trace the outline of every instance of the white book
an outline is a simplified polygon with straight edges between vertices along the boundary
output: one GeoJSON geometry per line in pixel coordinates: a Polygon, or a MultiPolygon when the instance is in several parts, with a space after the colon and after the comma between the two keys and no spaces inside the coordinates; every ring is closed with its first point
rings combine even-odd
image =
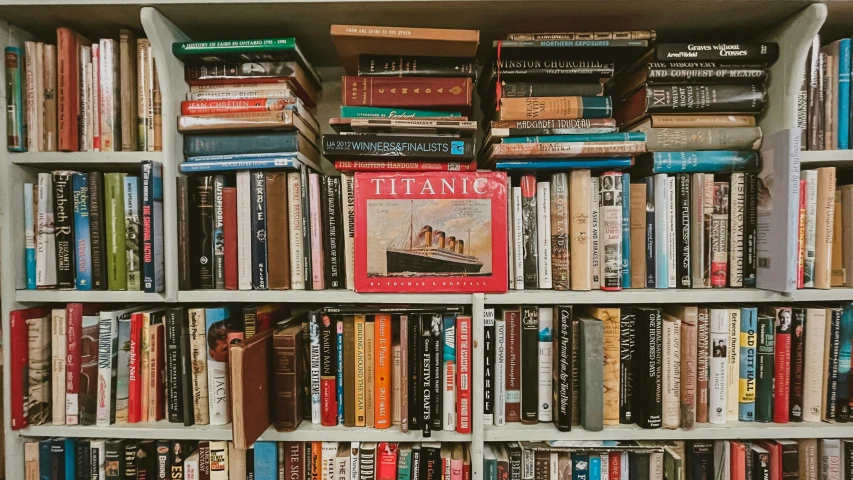
{"type": "Polygon", "coordinates": [[[541,289],[552,289],[552,283],[551,249],[550,194],[550,182],[538,182],[536,195],[537,209],[538,267],[538,287],[541,289]]]}
{"type": "MultiPolygon", "coordinates": [[[[483,313],[483,327],[491,327],[495,326],[495,308],[484,308],[483,313]]],[[[495,391],[494,384],[494,377],[490,378],[487,375],[484,379],[484,385],[486,390],[495,391]],[[490,381],[493,385],[488,385],[490,381]]],[[[494,425],[494,413],[484,413],[483,416],[483,425],[494,425]]],[[[494,397],[492,397],[493,412],[495,403],[494,397]]],[[[493,346],[495,341],[492,338],[493,346]]],[[[487,343],[490,339],[486,339],[487,343]]],[[[488,371],[488,369],[484,369],[484,371],[488,371]]]]}
{"type": "Polygon", "coordinates": [[[448,351],[453,352],[453,358],[443,358],[441,370],[442,392],[443,392],[442,401],[443,405],[442,414],[443,419],[442,424],[443,430],[448,431],[456,431],[457,417],[455,408],[457,387],[456,382],[456,376],[458,361],[456,342],[456,326],[454,320],[450,326],[446,324],[442,326],[442,333],[443,351],[448,351]]]}
{"type": "Polygon", "coordinates": [[[66,425],[66,390],[65,386],[66,380],[67,325],[66,320],[66,311],[63,307],[62,309],[52,309],[51,322],[52,337],[51,341],[52,355],[52,376],[51,380],[52,384],[52,425],[66,425]]]}
{"type": "Polygon", "coordinates": [[[730,180],[729,209],[729,226],[730,230],[729,237],[729,287],[739,288],[743,287],[744,245],[745,194],[745,174],[736,172],[731,174],[730,180]]]}
{"type": "MultiPolygon", "coordinates": [[[[350,480],[350,456],[348,451],[345,451],[338,454],[335,459],[334,471],[335,473],[334,480],[350,480]]],[[[349,445],[345,443],[341,443],[340,448],[347,448],[349,445]]]]}
{"type": "Polygon", "coordinates": [[[553,400],[552,383],[552,353],[553,307],[541,307],[539,311],[539,382],[538,397],[539,401],[538,420],[541,422],[548,422],[552,421],[553,400]]]}
{"type": "Polygon", "coordinates": [[[599,234],[602,254],[600,261],[600,285],[603,290],[618,290],[622,288],[622,203],[623,199],[622,190],[622,175],[618,172],[608,172],[599,177],[600,183],[599,200],[599,234]]]}
{"type": "Polygon", "coordinates": [[[321,447],[321,480],[336,480],[335,471],[335,462],[337,454],[338,442],[322,442],[321,447]]]}
{"type": "Polygon", "coordinates": [[[817,203],[817,192],[818,174],[817,170],[803,170],[800,175],[806,184],[806,209],[805,230],[804,253],[804,281],[803,286],[806,288],[814,288],[815,272],[816,223],[817,203]]]}
{"type": "Polygon", "coordinates": [[[662,409],[662,427],[666,429],[677,429],[680,425],[681,392],[680,365],[680,341],[681,319],[668,314],[663,314],[662,343],[662,384],[663,388],[662,409]]]}
{"type": "Polygon", "coordinates": [[[311,411],[311,416],[312,424],[321,424],[321,382],[320,378],[321,362],[321,345],[319,327],[319,319],[313,314],[309,322],[309,355],[310,377],[311,411]]]}
{"type": "MultiPolygon", "coordinates": [[[[559,480],[559,452],[549,452],[549,480],[559,480]]],[[[602,469],[602,474],[604,473],[602,469]]],[[[604,478],[602,475],[602,479],[604,478]]]]}
{"type": "Polygon", "coordinates": [[[101,439],[90,439],[91,465],[93,470],[92,475],[93,480],[105,480],[105,440],[101,439]]]}
{"type": "Polygon", "coordinates": [[[38,173],[37,207],[37,226],[36,263],[36,287],[54,287],[57,282],[56,259],[56,249],[53,204],[53,182],[51,173],[38,173]]]}
{"type": "Polygon", "coordinates": [[[32,152],[38,152],[40,146],[37,135],[38,111],[36,97],[36,91],[38,86],[36,78],[37,72],[37,42],[28,41],[24,43],[24,71],[22,76],[24,81],[23,90],[24,110],[26,125],[26,143],[27,151],[32,152]]]}
{"type": "Polygon", "coordinates": [[[823,406],[822,388],[824,381],[824,341],[827,323],[827,312],[825,308],[808,308],[806,312],[804,365],[803,372],[803,420],[807,422],[820,422],[822,418],[823,406]]]}
{"type": "Polygon", "coordinates": [[[81,126],[85,131],[81,133],[81,145],[85,145],[86,151],[94,151],[94,141],[93,120],[94,102],[92,86],[93,76],[93,70],[91,51],[91,47],[81,47],[81,99],[81,126]]]}
{"type": "Polygon", "coordinates": [[[522,198],[521,187],[512,187],[512,217],[513,251],[514,258],[513,258],[515,277],[515,289],[520,290],[524,290],[523,255],[524,246],[523,227],[522,198]]]}
{"type": "MultiPolygon", "coordinates": [[[[290,247],[291,281],[291,289],[296,290],[306,290],[306,281],[304,265],[305,247],[303,240],[303,225],[302,220],[303,210],[301,190],[301,176],[299,172],[290,172],[287,174],[288,186],[288,203],[289,225],[288,231],[290,247]]],[[[249,288],[251,288],[251,268],[249,270],[250,284],[249,288]]]]}
{"type": "MultiPolygon", "coordinates": [[[[506,422],[506,403],[505,399],[506,391],[506,322],[501,314],[495,318],[495,354],[494,377],[494,425],[499,426],[504,426],[506,422]]],[[[451,399],[451,403],[447,403],[447,399],[445,397],[445,405],[454,405],[455,399],[451,399]]]]}
{"type": "Polygon", "coordinates": [[[610,474],[609,453],[600,453],[601,465],[601,473],[600,480],[610,480],[610,474]]]}
{"type": "Polygon", "coordinates": [[[676,194],[675,183],[676,178],[670,175],[667,179],[667,233],[668,237],[667,250],[668,268],[667,270],[668,288],[677,288],[677,261],[676,230],[676,194]]]}
{"type": "Polygon", "coordinates": [[[664,480],[664,455],[662,451],[654,451],[649,454],[649,479],[653,479],[664,480]]]}
{"type": "Polygon", "coordinates": [[[654,240],[655,256],[655,269],[656,273],[655,277],[656,283],[655,288],[669,288],[669,261],[668,257],[669,247],[669,182],[667,174],[656,174],[654,177],[654,202],[655,214],[654,218],[655,236],[654,240]]]}
{"type": "Polygon", "coordinates": [[[36,135],[40,151],[45,151],[44,106],[45,101],[44,76],[44,43],[38,41],[36,51],[36,97],[37,125],[33,127],[28,127],[30,134],[36,135]]]}
{"type": "Polygon", "coordinates": [[[252,290],[252,221],[251,210],[252,206],[251,173],[248,171],[239,171],[236,173],[237,203],[237,230],[238,280],[238,288],[241,290],[252,290]]]}
{"type": "Polygon", "coordinates": [[[727,417],[733,420],[738,418],[739,406],[740,359],[741,314],[741,308],[729,308],[727,316],[728,332],[727,347],[727,363],[726,380],[727,386],[726,393],[727,417]]]}
{"type": "Polygon", "coordinates": [[[629,465],[629,457],[628,452],[620,452],[620,466],[622,467],[620,471],[620,480],[630,480],[630,475],[629,468],[626,467],[629,465]]]}
{"type": "Polygon", "coordinates": [[[514,260],[515,256],[515,245],[513,239],[513,195],[512,178],[508,175],[506,179],[507,197],[507,229],[508,281],[508,289],[512,290],[516,289],[516,285],[515,281],[516,277],[515,264],[514,260]]]}
{"type": "Polygon", "coordinates": [[[359,442],[350,442],[350,454],[349,458],[350,464],[349,470],[350,474],[350,480],[360,480],[359,460],[360,444],[359,442]]]}
{"type": "Polygon", "coordinates": [[[600,231],[599,220],[600,216],[599,197],[599,181],[597,177],[590,177],[590,207],[591,211],[590,220],[590,246],[591,250],[590,263],[590,273],[591,289],[594,290],[600,289],[600,268],[599,264],[600,260],[600,231]]]}
{"type": "Polygon", "coordinates": [[[730,480],[730,441],[726,440],[719,440],[714,442],[714,464],[715,480],[730,480]]]}
{"type": "MultiPolygon", "coordinates": [[[[344,251],[346,282],[347,289],[354,290],[354,242],[355,220],[355,203],[354,180],[352,174],[341,174],[341,205],[344,206],[343,214],[346,227],[344,231],[344,251]]],[[[293,256],[291,253],[291,272],[293,269],[293,256]]],[[[291,284],[293,281],[293,274],[291,274],[291,284]]],[[[292,218],[290,224],[293,224],[292,218]]]]}
{"type": "Polygon", "coordinates": [[[192,454],[184,460],[184,478],[187,480],[197,480],[200,478],[199,461],[199,452],[198,450],[192,454]]]}
{"type": "Polygon", "coordinates": [[[820,462],[820,475],[821,480],[842,480],[843,476],[842,472],[841,441],[837,439],[828,439],[824,438],[819,440],[820,446],[819,451],[821,455],[820,462]]]}
{"type": "Polygon", "coordinates": [[[194,401],[193,406],[194,422],[198,425],[208,425],[210,421],[208,372],[207,367],[207,333],[204,308],[189,308],[188,313],[189,341],[192,376],[192,385],[194,401]]]}
{"type": "Polygon", "coordinates": [[[116,405],[114,387],[117,375],[118,337],[118,323],[120,319],[129,319],[134,311],[138,310],[137,306],[122,310],[104,311],[100,312],[98,358],[98,392],[96,425],[101,426],[108,426],[115,421],[115,415],[116,405]]]}
{"type": "Polygon", "coordinates": [[[709,381],[709,422],[713,424],[725,424],[727,420],[727,382],[726,378],[728,342],[728,310],[723,308],[711,308],[709,322],[710,330],[710,338],[709,381]]]}

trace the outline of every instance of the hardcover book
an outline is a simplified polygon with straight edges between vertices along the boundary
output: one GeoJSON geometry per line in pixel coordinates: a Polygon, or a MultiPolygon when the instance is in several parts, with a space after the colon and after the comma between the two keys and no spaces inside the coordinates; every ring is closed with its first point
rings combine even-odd
{"type": "Polygon", "coordinates": [[[356,192],[355,259],[355,289],[362,292],[504,292],[507,287],[506,199],[506,178],[504,173],[456,173],[451,175],[435,173],[407,174],[384,174],[360,173],[355,175],[356,192]]]}

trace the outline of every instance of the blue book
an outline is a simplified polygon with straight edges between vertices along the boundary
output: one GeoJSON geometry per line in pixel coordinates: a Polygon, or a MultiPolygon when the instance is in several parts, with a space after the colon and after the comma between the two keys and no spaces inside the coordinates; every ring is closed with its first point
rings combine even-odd
{"type": "Polygon", "coordinates": [[[52,480],[51,455],[52,439],[46,439],[39,441],[39,480],[52,480]]]}
{"type": "MultiPolygon", "coordinates": [[[[455,337],[456,337],[456,314],[450,313],[442,316],[442,336],[441,340],[442,350],[442,371],[447,372],[457,372],[457,361],[455,337]]],[[[452,380],[442,385],[443,399],[438,400],[444,404],[444,408],[454,412],[453,406],[458,388],[452,380]],[[453,391],[449,391],[445,386],[454,386],[453,391]]],[[[443,420],[444,428],[449,428],[451,425],[447,423],[447,420],[443,420]]],[[[448,415],[442,417],[446,419],[448,415]]],[[[447,375],[442,376],[447,378],[447,375]]]]}
{"type": "Polygon", "coordinates": [[[590,480],[590,455],[583,453],[571,453],[572,471],[572,480],[590,480]]]}
{"type": "Polygon", "coordinates": [[[837,139],[838,149],[849,149],[850,101],[851,49],[851,39],[846,38],[839,41],[838,78],[838,108],[837,139]]]}
{"type": "Polygon", "coordinates": [[[497,467],[497,457],[492,446],[487,444],[484,448],[483,461],[483,466],[484,470],[483,475],[483,480],[498,480],[497,467]]]}
{"type": "Polygon", "coordinates": [[[645,180],[646,196],[645,237],[645,243],[643,247],[645,251],[646,269],[646,288],[656,288],[656,273],[655,248],[655,210],[654,177],[647,177],[645,180]]]}
{"type": "Polygon", "coordinates": [[[30,183],[24,183],[24,209],[25,251],[26,273],[26,279],[27,289],[36,290],[36,260],[34,211],[33,194],[34,184],[30,183]]]}
{"type": "Polygon", "coordinates": [[[336,345],[337,365],[336,378],[338,418],[338,425],[344,425],[344,354],[343,325],[343,321],[339,319],[336,322],[336,331],[337,341],[336,345]]]}
{"type": "Polygon", "coordinates": [[[143,274],[143,290],[148,293],[164,292],[164,245],[162,167],[160,162],[145,160],[142,164],[142,225],[143,231],[142,240],[143,274]]]}
{"type": "Polygon", "coordinates": [[[231,313],[229,307],[205,308],[206,343],[208,347],[207,354],[207,369],[209,392],[208,398],[210,421],[210,425],[225,425],[231,422],[230,387],[228,365],[228,348],[229,342],[227,336],[231,326],[231,313]]]}
{"type": "Polygon", "coordinates": [[[622,250],[622,288],[631,288],[631,274],[630,259],[631,255],[630,222],[630,191],[631,187],[630,178],[630,173],[624,172],[622,174],[622,250]]]}
{"type": "Polygon", "coordinates": [[[288,132],[266,132],[222,133],[184,136],[184,152],[187,157],[206,155],[215,155],[253,153],[264,153],[295,152],[300,151],[300,143],[308,141],[300,138],[298,131],[288,132]]]}
{"type": "Polygon", "coordinates": [[[838,359],[838,380],[837,384],[838,398],[838,408],[836,411],[838,417],[850,419],[850,407],[849,409],[850,391],[851,355],[853,352],[851,346],[851,341],[853,341],[853,304],[847,303],[843,307],[840,324],[840,339],[838,359]]]}
{"type": "Polygon", "coordinates": [[[252,279],[253,289],[258,290],[268,290],[268,264],[266,234],[266,197],[265,174],[262,172],[251,172],[252,192],[251,191],[252,200],[251,210],[252,226],[252,279]]]}
{"type": "Polygon", "coordinates": [[[7,120],[7,147],[9,151],[18,152],[27,152],[27,129],[24,102],[25,96],[25,84],[23,80],[25,76],[25,68],[24,53],[18,46],[7,46],[4,51],[6,60],[5,65],[6,98],[7,102],[6,110],[7,120]]]}
{"type": "Polygon", "coordinates": [[[655,206],[654,225],[655,232],[654,241],[656,281],[655,288],[669,288],[669,277],[668,273],[669,269],[669,234],[668,230],[669,208],[668,193],[669,189],[668,185],[669,179],[666,174],[658,174],[654,176],[654,202],[655,206]]]}
{"type": "Polygon", "coordinates": [[[90,234],[89,203],[88,175],[75,172],[72,176],[72,186],[74,206],[74,230],[76,250],[76,289],[81,290],[92,290],[92,268],[90,234]]]}
{"type": "Polygon", "coordinates": [[[262,441],[254,442],[254,479],[274,479],[278,478],[277,465],[277,446],[276,442],[262,441]]]}
{"type": "Polygon", "coordinates": [[[538,143],[561,142],[612,142],[635,141],[646,141],[646,134],[643,132],[630,132],[628,133],[613,133],[591,134],[550,135],[536,136],[510,137],[502,138],[500,143],[538,143]]]}
{"type": "Polygon", "coordinates": [[[757,339],[758,326],[757,309],[753,307],[741,308],[741,318],[739,348],[740,363],[739,368],[739,399],[738,420],[748,422],[755,421],[756,378],[757,358],[757,339]]]}
{"type": "Polygon", "coordinates": [[[446,117],[460,117],[462,112],[455,112],[398,108],[365,107],[347,106],[341,106],[340,118],[393,118],[400,119],[413,118],[446,117]]]}
{"type": "Polygon", "coordinates": [[[599,455],[593,454],[589,456],[589,479],[601,479],[601,459],[599,455]]]}
{"type": "Polygon", "coordinates": [[[537,160],[526,160],[522,159],[514,160],[500,160],[495,163],[495,169],[499,170],[522,171],[563,171],[575,169],[591,169],[595,170],[627,168],[633,165],[633,159],[629,157],[624,158],[594,159],[559,159],[537,160]]]}
{"type": "Polygon", "coordinates": [[[300,163],[296,156],[280,157],[270,157],[250,160],[230,161],[208,161],[202,162],[198,161],[186,162],[181,163],[180,168],[181,173],[185,174],[203,172],[219,172],[245,170],[263,170],[278,169],[295,170],[299,168],[300,163]]]}
{"type": "Polygon", "coordinates": [[[213,262],[214,284],[216,289],[225,290],[225,270],[224,263],[225,259],[224,224],[223,188],[225,188],[225,178],[222,174],[213,176],[213,228],[214,238],[213,247],[213,262]]]}
{"type": "Polygon", "coordinates": [[[63,439],[64,447],[65,479],[67,480],[76,479],[76,463],[75,459],[76,455],[76,439],[72,438],[67,438],[63,439]]]}
{"type": "Polygon", "coordinates": [[[693,151],[689,152],[656,152],[643,154],[637,157],[637,173],[645,175],[663,173],[710,173],[740,171],[750,172],[758,170],[760,164],[758,152],[752,151],[693,151]]]}

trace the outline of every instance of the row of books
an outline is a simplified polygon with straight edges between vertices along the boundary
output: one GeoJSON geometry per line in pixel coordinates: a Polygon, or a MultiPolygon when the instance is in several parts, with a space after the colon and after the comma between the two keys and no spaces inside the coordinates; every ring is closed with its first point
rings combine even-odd
{"type": "Polygon", "coordinates": [[[38,174],[38,184],[24,183],[24,236],[27,289],[127,290],[131,291],[160,292],[164,291],[164,275],[162,167],[159,162],[146,160],[142,162],[140,175],[94,172],[83,173],[65,170],[38,174]]]}
{"type": "Polygon", "coordinates": [[[844,38],[822,46],[821,38],[818,34],[813,40],[808,58],[798,102],[800,125],[804,129],[802,147],[809,150],[844,150],[850,148],[850,122],[851,100],[850,82],[851,66],[851,38],[844,38]]]}
{"type": "Polygon", "coordinates": [[[405,480],[421,478],[431,480],[465,480],[471,477],[470,455],[467,445],[443,443],[303,442],[282,442],[260,441],[247,449],[238,449],[232,442],[210,441],[47,438],[39,441],[29,441],[24,444],[24,462],[27,478],[49,478],[53,480],[74,480],[78,478],[139,480],[155,478],[228,480],[289,478],[295,480],[405,480]]]}
{"type": "MultiPolygon", "coordinates": [[[[581,169],[568,172],[510,177],[508,211],[510,289],[603,290],[620,290],[624,288],[693,288],[756,287],[757,200],[757,175],[753,173],[659,173],[645,177],[641,183],[632,183],[629,172],[606,172],[592,177],[590,170],[581,169]]],[[[748,152],[748,156],[736,159],[739,167],[754,170],[758,164],[757,154],[748,152]]],[[[672,170],[662,163],[655,163],[660,170],[672,170]]]]}
{"type": "Polygon", "coordinates": [[[150,42],[126,29],[120,29],[119,40],[105,38],[93,42],[69,28],[57,28],[57,45],[48,45],[41,42],[25,41],[23,51],[16,46],[5,47],[9,106],[7,131],[9,151],[62,151],[161,151],[162,147],[161,93],[150,42]]]}
{"type": "Polygon", "coordinates": [[[585,430],[600,431],[605,425],[636,424],[643,428],[692,429],[696,423],[724,424],[729,421],[786,423],[807,421],[849,422],[851,409],[849,344],[853,338],[853,303],[838,307],[761,307],[685,306],[616,308],[559,306],[553,307],[524,306],[485,310],[485,371],[484,424],[502,426],[509,422],[553,422],[559,431],[570,431],[573,425],[582,425],[585,430]]]}
{"type": "Polygon", "coordinates": [[[484,454],[484,479],[491,480],[506,478],[513,480],[571,480],[580,478],[594,480],[634,479],[639,480],[696,480],[722,478],[734,480],[795,478],[806,479],[853,479],[853,441],[823,438],[792,440],[739,440],[655,442],[631,442],[625,441],[583,442],[571,441],[487,443],[484,454]]]}

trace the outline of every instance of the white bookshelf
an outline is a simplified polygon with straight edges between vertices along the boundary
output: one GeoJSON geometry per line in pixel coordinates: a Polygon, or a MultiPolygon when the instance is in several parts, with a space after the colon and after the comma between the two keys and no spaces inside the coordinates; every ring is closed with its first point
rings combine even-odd
{"type": "MultiPolygon", "coordinates": [[[[16,44],[30,38],[54,43],[56,26],[72,26],[91,38],[117,37],[119,28],[132,28],[150,39],[158,67],[162,94],[163,152],[93,153],[10,153],[0,144],[0,293],[2,297],[2,330],[9,332],[9,311],[42,303],[111,302],[130,304],[193,304],[265,302],[328,304],[460,304],[470,307],[473,317],[473,389],[471,434],[435,431],[429,440],[471,442],[473,480],[481,480],[483,442],[519,440],[643,440],[753,438],[853,437],[853,428],[825,423],[697,425],[695,430],[645,430],[632,426],[609,427],[601,432],[558,432],[551,424],[484,426],[482,420],[483,337],[482,320],[484,306],[523,304],[589,304],[620,305],[686,303],[834,302],[853,299],[853,289],[803,290],[787,294],[751,289],[660,290],[642,289],[608,292],[513,291],[501,294],[359,294],[348,291],[178,291],[175,177],[182,158],[182,138],[175,128],[179,103],[187,92],[182,63],[171,54],[171,43],[181,40],[296,36],[308,59],[317,67],[324,81],[316,116],[325,134],[330,131],[326,119],[335,115],[340,103],[340,77],[343,73],[329,35],[329,26],[334,23],[480,29],[483,54],[494,40],[511,31],[545,31],[657,29],[660,39],[688,38],[717,30],[743,33],[745,37],[728,40],[756,39],[779,42],[781,53],[767,85],[770,100],[758,123],[766,134],[796,127],[796,95],[811,39],[827,18],[827,6],[808,0],[769,2],[761,0],[734,0],[723,2],[699,2],[683,0],[584,0],[528,2],[521,0],[410,1],[310,0],[254,0],[250,3],[233,0],[162,0],[143,3],[133,0],[4,0],[0,6],[0,44],[16,44]],[[128,292],[28,291],[24,286],[23,240],[22,183],[35,181],[37,172],[58,169],[133,171],[146,159],[162,161],[164,168],[166,290],[161,294],[128,292]]],[[[108,426],[34,426],[14,432],[6,422],[6,478],[23,478],[23,441],[52,436],[160,439],[231,440],[231,426],[191,426],[162,422],[108,426]]],[[[261,440],[334,441],[423,441],[420,432],[401,433],[397,427],[385,430],[316,426],[305,422],[294,432],[265,431],[261,440]]],[[[803,165],[830,163],[838,165],[853,164],[851,152],[802,152],[803,165]]],[[[848,34],[853,2],[828,2],[833,30],[848,34]]],[[[9,348],[4,350],[4,390],[9,392],[9,348]]],[[[0,102],[5,102],[5,82],[0,82],[0,102]]],[[[10,419],[9,401],[3,404],[5,419],[10,419]]],[[[1,115],[0,131],[5,132],[5,115],[1,115]]]]}
{"type": "Polygon", "coordinates": [[[801,166],[809,168],[815,166],[825,166],[848,167],[853,165],[853,150],[825,150],[821,151],[805,151],[801,152],[801,166]]]}

